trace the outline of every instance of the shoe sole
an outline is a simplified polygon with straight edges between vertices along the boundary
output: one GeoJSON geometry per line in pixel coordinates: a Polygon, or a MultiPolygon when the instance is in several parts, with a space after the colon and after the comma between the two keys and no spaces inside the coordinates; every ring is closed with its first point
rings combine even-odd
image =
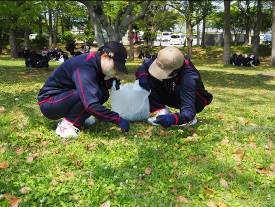
{"type": "MultiPolygon", "coordinates": [[[[186,127],[193,126],[197,123],[197,119],[195,117],[193,120],[185,124],[179,125],[171,125],[174,127],[186,127]]],[[[160,125],[154,122],[156,120],[155,117],[151,117],[147,119],[147,122],[154,126],[157,126],[160,125]]]]}

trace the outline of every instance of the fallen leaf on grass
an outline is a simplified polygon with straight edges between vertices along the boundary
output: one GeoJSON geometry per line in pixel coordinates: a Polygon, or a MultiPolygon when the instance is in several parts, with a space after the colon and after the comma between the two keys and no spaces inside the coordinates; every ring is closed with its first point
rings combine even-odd
{"type": "Polygon", "coordinates": [[[37,153],[33,153],[32,155],[31,153],[29,157],[27,157],[26,162],[30,164],[31,163],[32,163],[34,159],[38,157],[40,155],[37,153]]]}
{"type": "Polygon", "coordinates": [[[218,119],[223,120],[224,120],[224,116],[220,114],[219,116],[218,114],[218,119]]]}
{"type": "Polygon", "coordinates": [[[219,143],[222,145],[228,145],[229,143],[229,141],[227,137],[226,137],[219,143]]]}
{"type": "Polygon", "coordinates": [[[247,125],[249,122],[249,120],[248,120],[243,117],[238,117],[239,123],[242,125],[247,125]]]}
{"type": "Polygon", "coordinates": [[[121,131],[119,127],[115,126],[113,126],[108,130],[112,131],[116,131],[120,132],[121,131]]]}
{"type": "Polygon", "coordinates": [[[34,158],[35,157],[30,156],[28,158],[27,156],[26,162],[30,164],[31,163],[33,162],[34,158]]]}
{"type": "Polygon", "coordinates": [[[228,205],[220,201],[221,202],[210,201],[208,202],[207,203],[207,207],[230,207],[228,205]]]}
{"type": "Polygon", "coordinates": [[[269,139],[267,144],[265,145],[265,149],[271,151],[272,151],[273,147],[273,143],[271,139],[269,139]]]}
{"type": "Polygon", "coordinates": [[[19,155],[23,154],[24,151],[23,148],[18,147],[18,149],[17,147],[15,151],[17,155],[19,155]]]}
{"type": "Polygon", "coordinates": [[[155,127],[150,126],[152,127],[150,127],[146,130],[144,134],[144,138],[147,139],[151,138],[151,137],[153,133],[153,128],[155,127]]]}
{"type": "Polygon", "coordinates": [[[6,151],[6,147],[1,145],[0,146],[0,154],[2,154],[6,151]]]}
{"type": "Polygon", "coordinates": [[[167,130],[160,129],[159,131],[159,135],[163,137],[164,135],[164,137],[167,136],[168,132],[167,130]]]}
{"type": "Polygon", "coordinates": [[[215,192],[207,186],[204,186],[204,194],[209,195],[211,195],[215,192]]]}
{"type": "Polygon", "coordinates": [[[220,180],[220,185],[225,188],[228,188],[228,184],[226,180],[222,178],[220,180]]]}
{"type": "Polygon", "coordinates": [[[111,202],[109,201],[107,201],[103,203],[99,206],[102,207],[110,207],[111,206],[111,202]]]}
{"type": "MultiPolygon", "coordinates": [[[[188,203],[188,199],[186,197],[182,196],[178,196],[177,195],[176,200],[179,204],[188,203]]],[[[177,204],[176,206],[178,206],[177,204]]]]}
{"type": "Polygon", "coordinates": [[[31,190],[31,188],[27,187],[23,187],[19,190],[20,192],[20,193],[24,194],[28,194],[31,190]]]}
{"type": "Polygon", "coordinates": [[[255,185],[254,182],[248,182],[248,185],[250,189],[254,189],[255,185]]]}
{"type": "Polygon", "coordinates": [[[21,202],[21,199],[15,196],[11,195],[7,193],[5,193],[4,196],[7,201],[8,201],[9,205],[9,207],[18,207],[20,202],[21,202]]]}
{"type": "Polygon", "coordinates": [[[270,168],[270,170],[275,172],[275,163],[272,163],[269,168],[270,168]]]}
{"type": "Polygon", "coordinates": [[[97,145],[98,144],[92,143],[90,145],[89,143],[86,147],[86,148],[88,151],[92,151],[96,149],[97,145]]]}
{"type": "Polygon", "coordinates": [[[244,156],[245,152],[245,151],[241,149],[237,149],[234,153],[234,158],[238,166],[240,164],[244,156]]]}
{"type": "Polygon", "coordinates": [[[259,168],[255,171],[260,174],[264,174],[268,176],[275,177],[275,163],[273,163],[267,168],[262,167],[264,168],[259,168]]]}
{"type": "Polygon", "coordinates": [[[0,169],[5,169],[9,167],[9,163],[7,161],[3,161],[5,162],[0,163],[0,169]]]}
{"type": "Polygon", "coordinates": [[[248,143],[247,146],[248,147],[254,149],[257,147],[256,143],[252,141],[248,143]]]}
{"type": "Polygon", "coordinates": [[[228,205],[222,202],[218,202],[218,207],[230,207],[228,205]]]}
{"type": "Polygon", "coordinates": [[[47,146],[49,144],[48,141],[42,141],[41,144],[43,146],[47,146]]]}
{"type": "Polygon", "coordinates": [[[74,163],[76,167],[81,168],[85,165],[84,164],[82,160],[76,160],[74,163]]]}
{"type": "Polygon", "coordinates": [[[4,113],[5,111],[5,107],[1,106],[0,107],[0,113],[4,113]]]}
{"type": "Polygon", "coordinates": [[[188,158],[188,160],[192,161],[196,161],[200,158],[197,156],[190,155],[188,158]]]}
{"type": "Polygon", "coordinates": [[[146,175],[150,175],[152,172],[152,168],[148,167],[147,167],[144,172],[146,175]]]}

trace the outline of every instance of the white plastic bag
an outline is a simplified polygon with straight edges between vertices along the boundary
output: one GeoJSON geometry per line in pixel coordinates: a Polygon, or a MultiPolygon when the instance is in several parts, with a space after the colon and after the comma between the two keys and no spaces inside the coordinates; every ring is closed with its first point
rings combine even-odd
{"type": "Polygon", "coordinates": [[[114,85],[111,90],[110,96],[111,100],[111,105],[112,111],[118,112],[121,117],[130,121],[138,121],[146,119],[149,117],[149,101],[148,97],[150,93],[139,86],[138,80],[137,80],[133,83],[128,83],[121,85],[119,90],[115,90],[115,89],[114,85]]]}

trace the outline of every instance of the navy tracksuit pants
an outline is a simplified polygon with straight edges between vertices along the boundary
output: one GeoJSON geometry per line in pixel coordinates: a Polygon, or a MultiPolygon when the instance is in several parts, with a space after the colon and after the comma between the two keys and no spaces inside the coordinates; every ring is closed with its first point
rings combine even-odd
{"type": "MultiPolygon", "coordinates": [[[[90,113],[86,111],[80,98],[79,95],[75,89],[73,89],[54,96],[52,96],[38,103],[40,106],[41,111],[45,117],[55,120],[62,118],[64,118],[68,121],[75,125],[75,126],[80,127],[84,122],[91,114],[90,113]]],[[[99,100],[100,99],[101,104],[105,103],[108,100],[109,96],[108,90],[104,93],[100,94],[99,100]]]]}

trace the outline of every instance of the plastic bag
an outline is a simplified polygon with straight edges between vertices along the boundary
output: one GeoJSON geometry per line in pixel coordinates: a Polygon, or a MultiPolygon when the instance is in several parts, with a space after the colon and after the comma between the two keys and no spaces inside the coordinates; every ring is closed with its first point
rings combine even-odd
{"type": "Polygon", "coordinates": [[[146,119],[149,117],[149,101],[148,97],[150,93],[139,86],[138,80],[137,80],[133,83],[128,83],[121,85],[119,90],[115,90],[114,86],[112,87],[110,95],[111,101],[111,105],[112,111],[118,112],[121,117],[130,121],[138,121],[146,119]]]}

